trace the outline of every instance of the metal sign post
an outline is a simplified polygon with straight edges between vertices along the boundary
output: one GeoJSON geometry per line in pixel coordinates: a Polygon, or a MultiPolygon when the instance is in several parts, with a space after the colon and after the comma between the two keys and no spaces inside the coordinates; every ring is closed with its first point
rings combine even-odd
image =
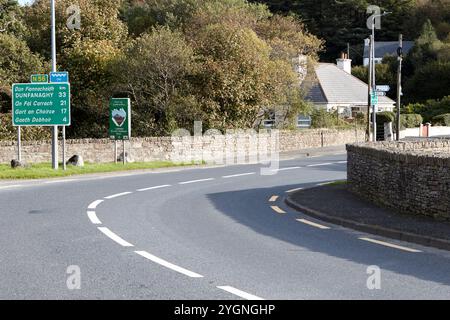
{"type": "Polygon", "coordinates": [[[115,144],[115,158],[117,163],[117,140],[122,140],[123,164],[127,163],[126,162],[125,145],[125,140],[129,140],[131,137],[131,102],[129,98],[113,98],[110,100],[109,115],[109,133],[110,139],[114,140],[115,144]]]}
{"type": "MultiPolygon", "coordinates": [[[[51,41],[52,63],[52,72],[57,72],[56,55],[56,33],[55,4],[55,0],[51,0],[51,41]]],[[[52,136],[52,168],[57,170],[59,165],[58,156],[58,127],[53,125],[52,136]]]]}
{"type": "Polygon", "coordinates": [[[22,159],[21,156],[21,128],[22,127],[18,126],[17,131],[17,153],[18,151],[17,158],[18,156],[18,160],[20,163],[22,159]]]}

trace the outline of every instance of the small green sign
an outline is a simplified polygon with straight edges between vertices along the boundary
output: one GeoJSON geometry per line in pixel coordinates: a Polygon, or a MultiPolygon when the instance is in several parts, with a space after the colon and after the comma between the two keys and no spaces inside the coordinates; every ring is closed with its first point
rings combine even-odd
{"type": "Polygon", "coordinates": [[[379,97],[375,94],[372,94],[371,97],[371,104],[374,105],[378,105],[379,101],[379,97]]]}
{"type": "Polygon", "coordinates": [[[51,84],[45,83],[37,84],[13,84],[12,91],[13,126],[70,126],[71,121],[70,112],[70,84],[51,84]]]}
{"type": "Polygon", "coordinates": [[[131,103],[129,98],[113,98],[110,100],[109,125],[109,133],[110,139],[117,140],[129,140],[131,137],[131,103]]]}
{"type": "Polygon", "coordinates": [[[48,83],[48,75],[44,74],[36,74],[31,76],[31,83],[48,83]]]}

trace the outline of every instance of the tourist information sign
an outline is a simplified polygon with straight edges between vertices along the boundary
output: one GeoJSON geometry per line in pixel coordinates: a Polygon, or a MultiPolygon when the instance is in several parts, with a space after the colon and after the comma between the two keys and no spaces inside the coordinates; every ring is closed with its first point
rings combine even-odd
{"type": "Polygon", "coordinates": [[[68,72],[51,72],[50,75],[50,83],[69,83],[69,76],[68,72]]]}
{"type": "Polygon", "coordinates": [[[69,83],[61,84],[33,83],[31,84],[13,84],[12,89],[13,121],[13,126],[70,126],[71,122],[70,109],[70,87],[69,83]]]}
{"type": "Polygon", "coordinates": [[[111,139],[116,140],[129,140],[131,136],[131,104],[130,99],[126,98],[112,98],[110,101],[110,105],[109,120],[110,124],[109,129],[109,135],[111,139]]]}

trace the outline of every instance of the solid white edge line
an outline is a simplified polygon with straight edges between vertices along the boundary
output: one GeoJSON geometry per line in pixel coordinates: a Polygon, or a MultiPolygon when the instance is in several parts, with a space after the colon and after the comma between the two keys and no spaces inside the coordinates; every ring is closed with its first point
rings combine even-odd
{"type": "Polygon", "coordinates": [[[125,247],[132,247],[135,246],[131,244],[120,237],[114,233],[109,229],[105,227],[98,227],[98,229],[108,237],[117,243],[125,247]]]}
{"type": "Polygon", "coordinates": [[[105,201],[103,200],[97,200],[93,202],[88,206],[88,209],[96,209],[98,205],[102,203],[103,202],[105,201]]]}
{"type": "Polygon", "coordinates": [[[93,224],[102,224],[100,220],[98,218],[95,211],[87,211],[87,214],[89,218],[93,224]]]}
{"type": "Polygon", "coordinates": [[[286,191],[286,193],[291,193],[297,191],[303,190],[305,188],[297,188],[293,189],[286,191]]]}
{"type": "Polygon", "coordinates": [[[317,223],[314,223],[314,222],[304,219],[295,219],[299,222],[315,227],[323,230],[327,230],[331,228],[317,223]]]}
{"type": "Polygon", "coordinates": [[[418,253],[422,252],[422,251],[405,247],[397,245],[382,241],[369,238],[361,237],[362,238],[358,238],[361,240],[384,246],[401,250],[414,253],[418,253]]]}
{"type": "Polygon", "coordinates": [[[286,171],[300,169],[303,167],[295,166],[297,167],[290,167],[282,168],[274,170],[272,171],[286,171]]]}
{"type": "Polygon", "coordinates": [[[182,182],[178,183],[181,185],[190,184],[209,181],[216,180],[213,178],[208,178],[206,179],[193,180],[189,181],[182,182]]]}
{"type": "Polygon", "coordinates": [[[188,270],[173,264],[167,261],[153,255],[145,251],[136,251],[134,252],[149,260],[160,265],[177,272],[185,275],[192,278],[203,278],[203,276],[194,272],[188,270]]]}
{"type": "Polygon", "coordinates": [[[253,295],[243,291],[230,286],[217,286],[217,288],[223,290],[240,297],[247,300],[264,300],[263,298],[253,295]]]}
{"type": "Polygon", "coordinates": [[[124,193],[120,193],[105,197],[105,199],[109,199],[108,200],[123,196],[131,194],[133,192],[122,192],[124,193]]]}
{"type": "Polygon", "coordinates": [[[255,172],[248,172],[250,173],[246,173],[231,175],[223,176],[221,177],[225,179],[230,178],[239,177],[253,175],[257,173],[255,172]]]}
{"type": "Polygon", "coordinates": [[[330,182],[325,182],[316,184],[316,186],[326,186],[334,183],[336,181],[332,181],[330,182]]]}
{"type": "Polygon", "coordinates": [[[70,179],[66,180],[53,180],[43,182],[46,184],[66,183],[71,182],[77,182],[81,180],[82,179],[70,179]]]}
{"type": "Polygon", "coordinates": [[[307,167],[315,167],[324,166],[331,165],[334,163],[323,163],[319,164],[315,164],[307,165],[307,167]]]}
{"type": "Polygon", "coordinates": [[[0,186],[0,190],[5,190],[11,188],[18,188],[24,186],[22,185],[10,185],[6,186],[0,186]]]}
{"type": "Polygon", "coordinates": [[[142,192],[152,190],[164,188],[170,187],[172,185],[159,185],[161,186],[157,186],[146,188],[136,190],[139,192],[142,192]]]}

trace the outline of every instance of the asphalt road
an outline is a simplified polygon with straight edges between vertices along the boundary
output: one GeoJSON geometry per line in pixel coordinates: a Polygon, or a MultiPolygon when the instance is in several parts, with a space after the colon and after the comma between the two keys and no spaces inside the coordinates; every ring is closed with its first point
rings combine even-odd
{"type": "Polygon", "coordinates": [[[346,178],[345,155],[330,155],[314,158],[289,159],[281,162],[281,170],[274,175],[261,176],[259,165],[188,169],[154,173],[47,181],[0,186],[0,299],[287,299],[450,299],[450,253],[361,233],[317,221],[286,207],[283,200],[288,191],[346,178]],[[381,269],[381,288],[372,290],[367,287],[368,267],[376,265],[381,269]],[[81,273],[80,289],[70,290],[67,285],[68,266],[78,266],[81,273]]]}

